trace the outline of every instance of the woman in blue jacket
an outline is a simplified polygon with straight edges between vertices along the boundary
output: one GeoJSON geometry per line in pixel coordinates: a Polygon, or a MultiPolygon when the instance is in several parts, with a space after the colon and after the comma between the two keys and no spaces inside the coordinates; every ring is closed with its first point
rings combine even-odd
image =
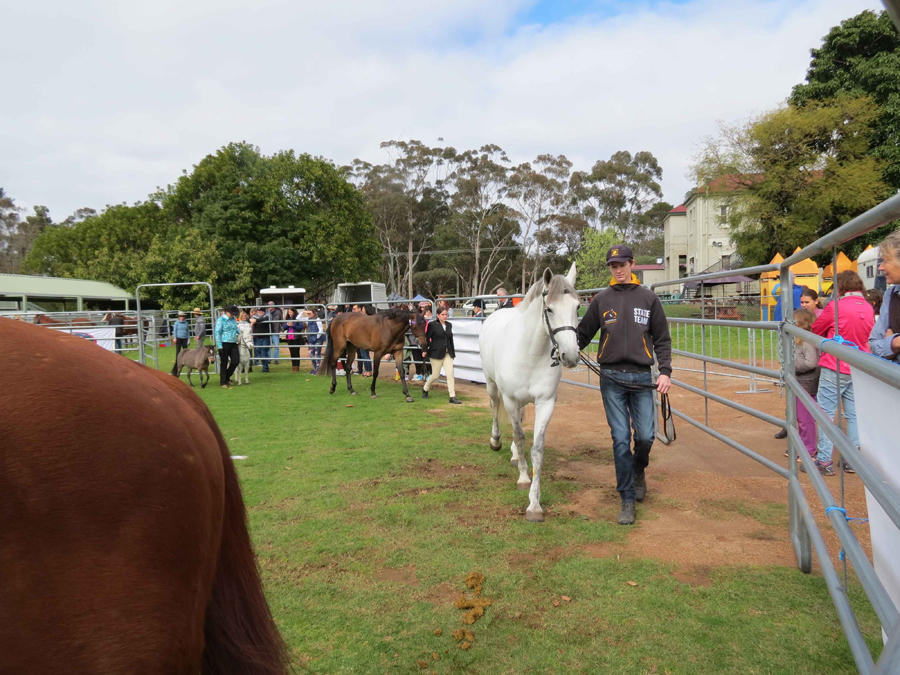
{"type": "Polygon", "coordinates": [[[232,388],[231,378],[240,361],[240,355],[238,345],[238,339],[239,333],[235,316],[238,312],[238,308],[233,304],[225,307],[223,313],[216,321],[214,332],[214,337],[220,357],[220,383],[223,388],[232,388]]]}

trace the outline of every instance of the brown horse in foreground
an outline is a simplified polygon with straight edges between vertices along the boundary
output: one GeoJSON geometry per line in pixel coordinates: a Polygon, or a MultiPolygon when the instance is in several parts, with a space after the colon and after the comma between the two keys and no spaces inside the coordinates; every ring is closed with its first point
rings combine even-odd
{"type": "Polygon", "coordinates": [[[425,334],[425,317],[420,313],[395,308],[372,316],[360,313],[343,313],[336,316],[326,330],[327,342],[323,360],[325,373],[321,367],[318,372],[332,376],[330,394],[334,394],[336,387],[336,365],[339,359],[346,355],[346,373],[347,387],[351,394],[355,395],[351,380],[352,365],[359,348],[370,350],[373,361],[373,372],[370,397],[376,398],[376,385],[382,356],[389,353],[394,356],[395,364],[400,374],[403,390],[407,402],[413,402],[406,382],[403,364],[403,350],[407,329],[411,331],[423,351],[427,345],[425,334]]]}
{"type": "Polygon", "coordinates": [[[178,380],[118,356],[80,338],[17,321],[0,321],[0,365],[7,385],[0,390],[5,429],[0,438],[0,644],[0,673],[37,674],[60,672],[82,674],[283,674],[287,669],[286,651],[266,603],[248,532],[239,483],[225,441],[205,404],[178,380]]]}

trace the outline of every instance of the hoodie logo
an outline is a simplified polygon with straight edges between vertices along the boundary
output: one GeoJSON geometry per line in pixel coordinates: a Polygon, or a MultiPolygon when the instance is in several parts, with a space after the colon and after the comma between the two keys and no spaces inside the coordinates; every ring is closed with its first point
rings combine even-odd
{"type": "Polygon", "coordinates": [[[609,310],[604,312],[602,317],[603,319],[603,325],[614,323],[617,321],[617,314],[615,310],[609,310]]]}
{"type": "Polygon", "coordinates": [[[649,321],[650,315],[650,310],[644,309],[634,308],[634,321],[639,324],[647,325],[649,321]]]}

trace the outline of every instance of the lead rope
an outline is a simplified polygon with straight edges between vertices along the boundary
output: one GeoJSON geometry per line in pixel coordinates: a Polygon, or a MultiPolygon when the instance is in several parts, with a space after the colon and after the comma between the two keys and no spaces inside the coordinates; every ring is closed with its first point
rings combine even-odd
{"type": "MultiPolygon", "coordinates": [[[[660,410],[666,438],[670,443],[676,440],[677,436],[674,425],[672,410],[668,394],[660,394],[660,410]]],[[[615,382],[627,390],[634,392],[649,389],[656,389],[656,385],[652,384],[628,383],[616,380],[616,378],[607,373],[607,377],[615,382]]],[[[592,361],[582,352],[580,355],[580,359],[583,364],[600,379],[602,380],[603,372],[599,365],[592,361]]]]}

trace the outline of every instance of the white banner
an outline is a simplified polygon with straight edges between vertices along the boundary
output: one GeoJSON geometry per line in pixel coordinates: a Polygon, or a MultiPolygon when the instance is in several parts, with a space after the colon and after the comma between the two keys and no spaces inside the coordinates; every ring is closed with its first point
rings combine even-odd
{"type": "Polygon", "coordinates": [[[480,330],[484,320],[472,318],[458,317],[451,320],[456,355],[453,366],[455,379],[482,383],[486,382],[482,369],[479,342],[480,330]]]}
{"type": "MultiPolygon", "coordinates": [[[[898,446],[895,415],[900,408],[900,391],[855,368],[851,368],[854,394],[862,455],[875,467],[887,485],[900,492],[900,464],[897,454],[898,446]]],[[[866,488],[866,498],[875,571],[895,605],[900,607],[900,532],[866,488]]]]}
{"type": "Polygon", "coordinates": [[[115,327],[92,327],[90,328],[82,328],[60,329],[61,331],[84,338],[103,348],[111,351],[115,351],[115,327]]]}

